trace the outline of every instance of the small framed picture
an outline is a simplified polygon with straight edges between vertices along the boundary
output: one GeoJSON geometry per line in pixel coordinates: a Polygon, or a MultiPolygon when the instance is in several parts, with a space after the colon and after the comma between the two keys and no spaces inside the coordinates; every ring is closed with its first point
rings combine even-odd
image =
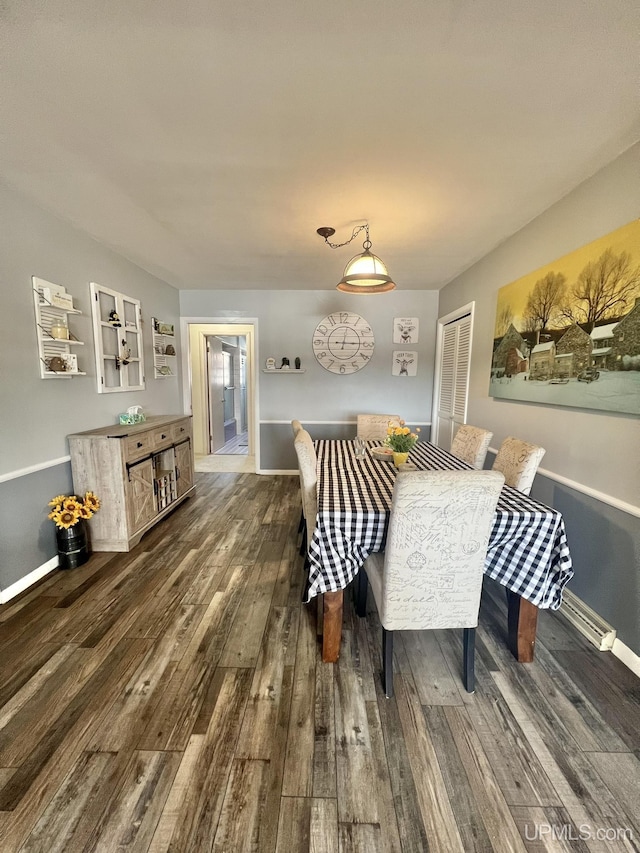
{"type": "Polygon", "coordinates": [[[158,325],[158,333],[162,335],[166,335],[173,336],[174,334],[174,324],[160,323],[158,325]]]}
{"type": "Polygon", "coordinates": [[[77,355],[74,353],[61,353],[60,357],[61,357],[65,364],[65,372],[70,373],[78,373],[78,366],[77,355]]]}
{"type": "Polygon", "coordinates": [[[393,343],[399,343],[405,345],[418,343],[419,329],[419,318],[415,317],[409,318],[394,318],[393,339],[393,343]]]}
{"type": "Polygon", "coordinates": [[[397,376],[417,376],[417,371],[418,353],[414,351],[393,351],[392,375],[397,376]]]}
{"type": "Polygon", "coordinates": [[[276,363],[275,358],[269,358],[266,359],[265,365],[266,369],[271,370],[275,370],[276,368],[276,363]]]}

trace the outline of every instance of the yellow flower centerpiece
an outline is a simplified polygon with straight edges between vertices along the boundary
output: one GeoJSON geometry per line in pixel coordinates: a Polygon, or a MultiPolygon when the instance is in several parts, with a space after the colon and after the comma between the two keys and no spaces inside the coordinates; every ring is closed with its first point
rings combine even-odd
{"type": "Polygon", "coordinates": [[[406,462],[410,451],[418,440],[420,429],[416,427],[416,432],[412,433],[406,425],[404,420],[400,420],[398,426],[394,423],[390,422],[387,429],[387,436],[385,443],[393,452],[394,463],[397,467],[406,462]]]}
{"type": "Polygon", "coordinates": [[[75,568],[87,562],[90,555],[89,542],[87,528],[84,522],[92,517],[100,508],[100,500],[92,491],[86,491],[83,499],[73,495],[58,495],[48,503],[52,509],[47,517],[55,522],[59,565],[60,569],[70,569],[75,568]]]}
{"type": "Polygon", "coordinates": [[[67,530],[81,520],[89,520],[100,508],[100,499],[92,492],[88,490],[82,500],[74,495],[69,496],[58,495],[47,504],[53,508],[48,515],[49,519],[53,520],[58,528],[67,530]]]}

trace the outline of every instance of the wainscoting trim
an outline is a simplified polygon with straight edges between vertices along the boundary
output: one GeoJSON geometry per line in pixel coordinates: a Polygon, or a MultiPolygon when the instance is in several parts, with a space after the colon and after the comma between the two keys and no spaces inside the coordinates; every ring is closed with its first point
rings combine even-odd
{"type": "Polygon", "coordinates": [[[8,473],[0,475],[0,482],[5,482],[14,479],[42,470],[60,465],[70,461],[70,455],[40,463],[8,473]]]}
{"type": "MultiPolygon", "coordinates": [[[[580,492],[596,499],[613,507],[636,517],[640,517],[640,507],[628,503],[612,496],[568,478],[548,470],[540,467],[538,473],[543,476],[567,486],[576,491],[580,492]]],[[[495,455],[498,451],[490,446],[489,451],[495,455]]]]}

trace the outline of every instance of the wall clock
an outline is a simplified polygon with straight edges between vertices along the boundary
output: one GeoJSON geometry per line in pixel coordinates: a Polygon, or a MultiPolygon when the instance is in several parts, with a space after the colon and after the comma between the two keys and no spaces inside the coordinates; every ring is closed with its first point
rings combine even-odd
{"type": "Polygon", "coordinates": [[[313,337],[313,351],[318,362],[328,371],[343,375],[355,373],[367,365],[373,354],[375,343],[373,332],[368,322],[360,315],[350,312],[334,312],[323,319],[316,328],[313,337]]]}

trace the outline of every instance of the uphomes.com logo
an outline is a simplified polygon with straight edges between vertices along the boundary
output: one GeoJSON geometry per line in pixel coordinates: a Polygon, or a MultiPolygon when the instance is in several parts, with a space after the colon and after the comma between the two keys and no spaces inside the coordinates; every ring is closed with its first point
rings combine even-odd
{"type": "Polygon", "coordinates": [[[628,827],[594,827],[587,824],[583,824],[576,826],[572,824],[542,824],[525,824],[524,829],[525,840],[530,841],[614,841],[633,840],[633,830],[628,827]]]}

